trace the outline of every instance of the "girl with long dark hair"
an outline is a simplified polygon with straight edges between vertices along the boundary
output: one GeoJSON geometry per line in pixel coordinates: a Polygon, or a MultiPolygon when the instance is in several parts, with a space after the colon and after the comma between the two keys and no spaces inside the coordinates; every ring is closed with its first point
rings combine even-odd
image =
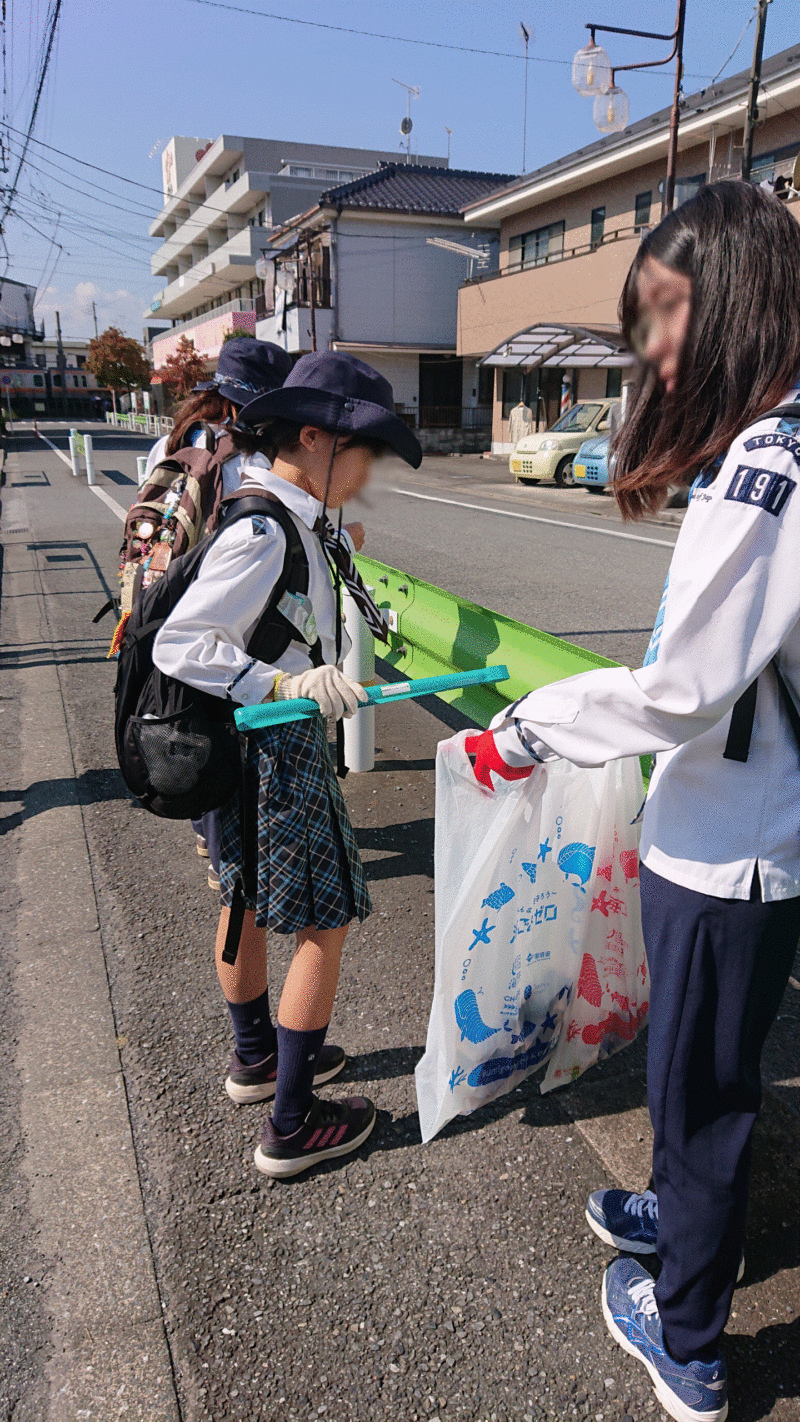
{"type": "Polygon", "coordinates": [[[800,617],[800,405],[795,405],[800,377],[800,227],[789,209],[757,187],[729,181],[704,188],[645,237],[627,278],[620,306],[622,332],[641,360],[638,384],[617,444],[615,492],[624,516],[635,519],[659,509],[677,479],[691,484],[691,496],[644,666],[596,670],[532,692],[500,714],[476,744],[475,772],[483,786],[559,756],[588,767],[627,755],[656,754],[641,830],[642,917],[651,981],[647,1098],[654,1132],[653,1192],[597,1191],[588,1202],[587,1221],[603,1240],[637,1256],[658,1254],[662,1266],[657,1282],[634,1257],[616,1258],[606,1270],[601,1303],[608,1328],[623,1348],[647,1366],[664,1410],[681,1422],[719,1422],[727,1416],[727,1383],[720,1342],[743,1257],[752,1129],[761,1103],[761,1050],[787,982],[800,933],[800,617]]]}

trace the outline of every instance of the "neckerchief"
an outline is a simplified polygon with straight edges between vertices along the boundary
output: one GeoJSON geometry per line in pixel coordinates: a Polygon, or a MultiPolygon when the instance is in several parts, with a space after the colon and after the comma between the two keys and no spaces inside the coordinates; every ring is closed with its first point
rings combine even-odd
{"type": "Polygon", "coordinates": [[[373,636],[388,645],[389,639],[389,628],[382,612],[376,605],[368,592],[345,541],[340,537],[328,518],[324,514],[315,522],[314,531],[318,536],[329,563],[333,563],[351,594],[373,636]]]}

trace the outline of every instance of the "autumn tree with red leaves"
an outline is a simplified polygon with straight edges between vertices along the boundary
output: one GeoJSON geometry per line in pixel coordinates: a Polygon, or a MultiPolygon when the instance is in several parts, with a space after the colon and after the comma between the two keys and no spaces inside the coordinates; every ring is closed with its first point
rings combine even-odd
{"type": "Polygon", "coordinates": [[[164,386],[175,401],[182,401],[188,396],[196,384],[206,378],[206,363],[197,351],[192,339],[184,335],[179,339],[174,353],[167,357],[163,366],[159,367],[159,376],[164,386]]]}
{"type": "Polygon", "coordinates": [[[125,336],[119,328],[111,326],[89,343],[86,367],[96,377],[99,387],[111,389],[116,411],[116,394],[119,390],[148,389],[152,376],[152,369],[143,346],[135,339],[125,336]]]}

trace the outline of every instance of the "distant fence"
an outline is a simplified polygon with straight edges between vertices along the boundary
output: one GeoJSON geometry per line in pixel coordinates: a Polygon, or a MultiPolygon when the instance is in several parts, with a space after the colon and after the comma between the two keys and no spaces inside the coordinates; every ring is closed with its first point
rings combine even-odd
{"type": "Polygon", "coordinates": [[[112,410],[106,412],[106,422],[113,427],[140,434],[151,435],[158,438],[172,430],[175,421],[170,417],[147,414],[136,414],[132,412],[125,414],[116,413],[112,410]]]}
{"type": "Polygon", "coordinates": [[[420,406],[396,405],[396,412],[411,428],[420,429],[450,428],[457,429],[490,429],[492,422],[492,407],[469,407],[446,405],[426,405],[420,406]]]}

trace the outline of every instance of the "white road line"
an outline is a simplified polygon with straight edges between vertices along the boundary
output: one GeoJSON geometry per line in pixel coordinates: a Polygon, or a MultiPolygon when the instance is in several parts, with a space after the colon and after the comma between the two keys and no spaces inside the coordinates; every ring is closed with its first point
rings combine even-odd
{"type": "Polygon", "coordinates": [[[127,511],[121,506],[104,490],[96,485],[91,485],[89,490],[104,502],[107,506],[120,520],[124,522],[127,516],[127,511]]]}
{"type": "Polygon", "coordinates": [[[59,458],[71,469],[72,467],[70,458],[39,431],[37,431],[39,437],[43,442],[49,446],[52,451],[56,453],[59,458]]]}
{"type": "MultiPolygon", "coordinates": [[[[127,514],[125,509],[121,506],[101,488],[95,485],[90,485],[89,488],[121,521],[125,521],[127,514]]],[[[71,459],[39,431],[37,436],[52,449],[64,463],[72,470],[71,459]]]]}
{"type": "Polygon", "coordinates": [[[573,529],[587,533],[643,543],[674,549],[675,542],[636,535],[615,530],[577,524],[563,520],[508,511],[497,508],[417,493],[397,487],[392,487],[391,491],[404,496],[488,513],[510,518],[573,529]]]}

